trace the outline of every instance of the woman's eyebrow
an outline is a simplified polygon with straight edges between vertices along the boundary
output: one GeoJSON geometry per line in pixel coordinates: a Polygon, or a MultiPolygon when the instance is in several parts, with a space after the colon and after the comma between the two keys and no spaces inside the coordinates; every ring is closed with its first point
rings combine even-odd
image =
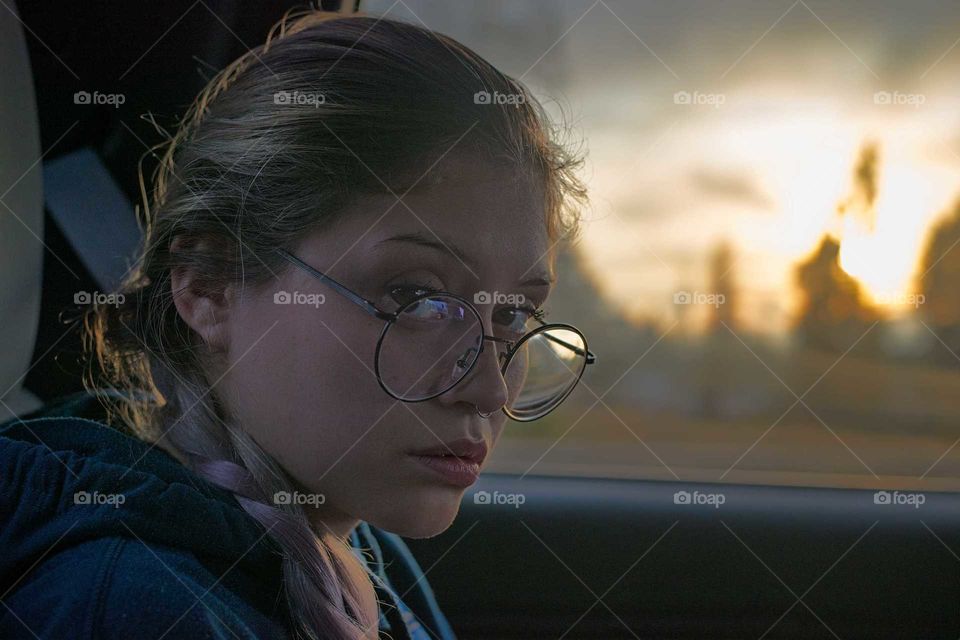
{"type": "Polygon", "coordinates": [[[465,252],[452,243],[447,243],[427,237],[417,232],[412,232],[393,236],[380,241],[374,246],[378,246],[393,242],[407,242],[434,249],[451,255],[469,267],[475,266],[471,259],[467,256],[465,252]]]}
{"type": "Polygon", "coordinates": [[[519,283],[520,286],[533,286],[550,287],[556,280],[551,276],[538,276],[533,278],[525,280],[519,283]]]}
{"type": "MultiPolygon", "coordinates": [[[[388,243],[399,242],[404,242],[426,247],[451,255],[459,260],[470,268],[476,266],[464,251],[452,243],[430,238],[418,232],[412,232],[389,237],[379,241],[373,246],[380,246],[388,243]]],[[[543,273],[520,282],[519,286],[552,286],[556,279],[550,274],[543,273]]]]}

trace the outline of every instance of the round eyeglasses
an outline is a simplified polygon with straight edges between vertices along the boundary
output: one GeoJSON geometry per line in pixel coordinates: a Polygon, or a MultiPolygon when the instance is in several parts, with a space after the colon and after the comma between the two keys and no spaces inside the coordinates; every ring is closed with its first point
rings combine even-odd
{"type": "Polygon", "coordinates": [[[540,323],[514,340],[484,334],[481,316],[475,307],[464,298],[449,292],[428,292],[410,299],[393,312],[385,311],[283,249],[277,249],[284,258],[320,279],[385,323],[378,339],[374,355],[374,370],[381,388],[392,397],[405,402],[420,402],[434,398],[448,391],[465,379],[478,362],[488,340],[494,344],[500,369],[508,390],[508,398],[501,410],[513,420],[525,422],[542,418],[562,403],[579,382],[587,365],[596,362],[596,356],[588,350],[585,337],[575,326],[559,323],[546,323],[535,315],[527,323],[540,323]]]}

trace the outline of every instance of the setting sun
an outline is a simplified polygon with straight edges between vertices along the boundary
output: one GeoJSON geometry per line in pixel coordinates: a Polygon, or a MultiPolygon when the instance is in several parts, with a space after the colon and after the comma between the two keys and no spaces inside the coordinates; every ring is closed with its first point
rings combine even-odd
{"type": "Polygon", "coordinates": [[[919,255],[923,244],[925,231],[943,204],[936,199],[937,189],[930,167],[922,168],[899,157],[881,159],[882,166],[877,186],[878,194],[874,209],[871,214],[874,229],[869,229],[862,219],[847,216],[843,221],[840,256],[840,264],[844,270],[863,284],[873,303],[889,307],[898,307],[906,304],[913,290],[919,255]]]}
{"type": "MultiPolygon", "coordinates": [[[[592,272],[599,274],[599,286],[632,317],[680,318],[669,296],[676,290],[701,290],[709,284],[706,259],[696,263],[686,257],[693,248],[707,256],[710,248],[728,238],[737,257],[732,272],[740,289],[741,321],[753,330],[776,335],[789,330],[795,308],[793,274],[798,264],[815,251],[825,234],[840,241],[839,266],[860,284],[866,301],[891,316],[907,311],[915,289],[919,258],[931,227],[954,199],[959,158],[934,133],[943,114],[928,103],[923,110],[876,105],[870,92],[845,98],[838,93],[798,99],[777,89],[751,89],[729,94],[723,108],[684,113],[624,169],[623,158],[630,141],[623,139],[596,147],[595,216],[586,235],[584,258],[592,272]],[[866,145],[877,147],[869,204],[856,201],[858,155],[866,145]],[[846,215],[838,211],[846,203],[846,215]]],[[[704,311],[683,309],[681,314],[693,330],[703,327],[704,311]]]]}

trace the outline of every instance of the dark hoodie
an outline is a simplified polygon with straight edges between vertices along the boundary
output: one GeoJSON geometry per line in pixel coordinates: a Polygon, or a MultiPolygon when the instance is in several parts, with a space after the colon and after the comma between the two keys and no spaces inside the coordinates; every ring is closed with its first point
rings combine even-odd
{"type": "MultiPolygon", "coordinates": [[[[167,638],[254,639],[291,637],[289,611],[283,594],[280,549],[261,525],[242,509],[233,495],[199,477],[163,451],[103,423],[97,399],[79,392],[26,416],[0,424],[0,600],[0,638],[87,639],[167,638]]],[[[455,638],[415,560],[400,537],[361,522],[350,537],[354,550],[385,583],[376,587],[381,610],[380,629],[395,639],[455,638]]]]}

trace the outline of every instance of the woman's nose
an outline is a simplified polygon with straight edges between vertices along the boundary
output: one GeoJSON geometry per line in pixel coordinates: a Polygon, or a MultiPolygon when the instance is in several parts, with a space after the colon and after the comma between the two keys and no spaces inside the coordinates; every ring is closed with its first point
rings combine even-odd
{"type": "Polygon", "coordinates": [[[497,343],[492,341],[485,340],[482,349],[470,372],[456,385],[451,389],[437,398],[443,403],[450,405],[460,402],[464,402],[476,407],[477,411],[485,414],[497,411],[504,406],[508,398],[508,388],[501,371],[501,365],[497,343]]]}

